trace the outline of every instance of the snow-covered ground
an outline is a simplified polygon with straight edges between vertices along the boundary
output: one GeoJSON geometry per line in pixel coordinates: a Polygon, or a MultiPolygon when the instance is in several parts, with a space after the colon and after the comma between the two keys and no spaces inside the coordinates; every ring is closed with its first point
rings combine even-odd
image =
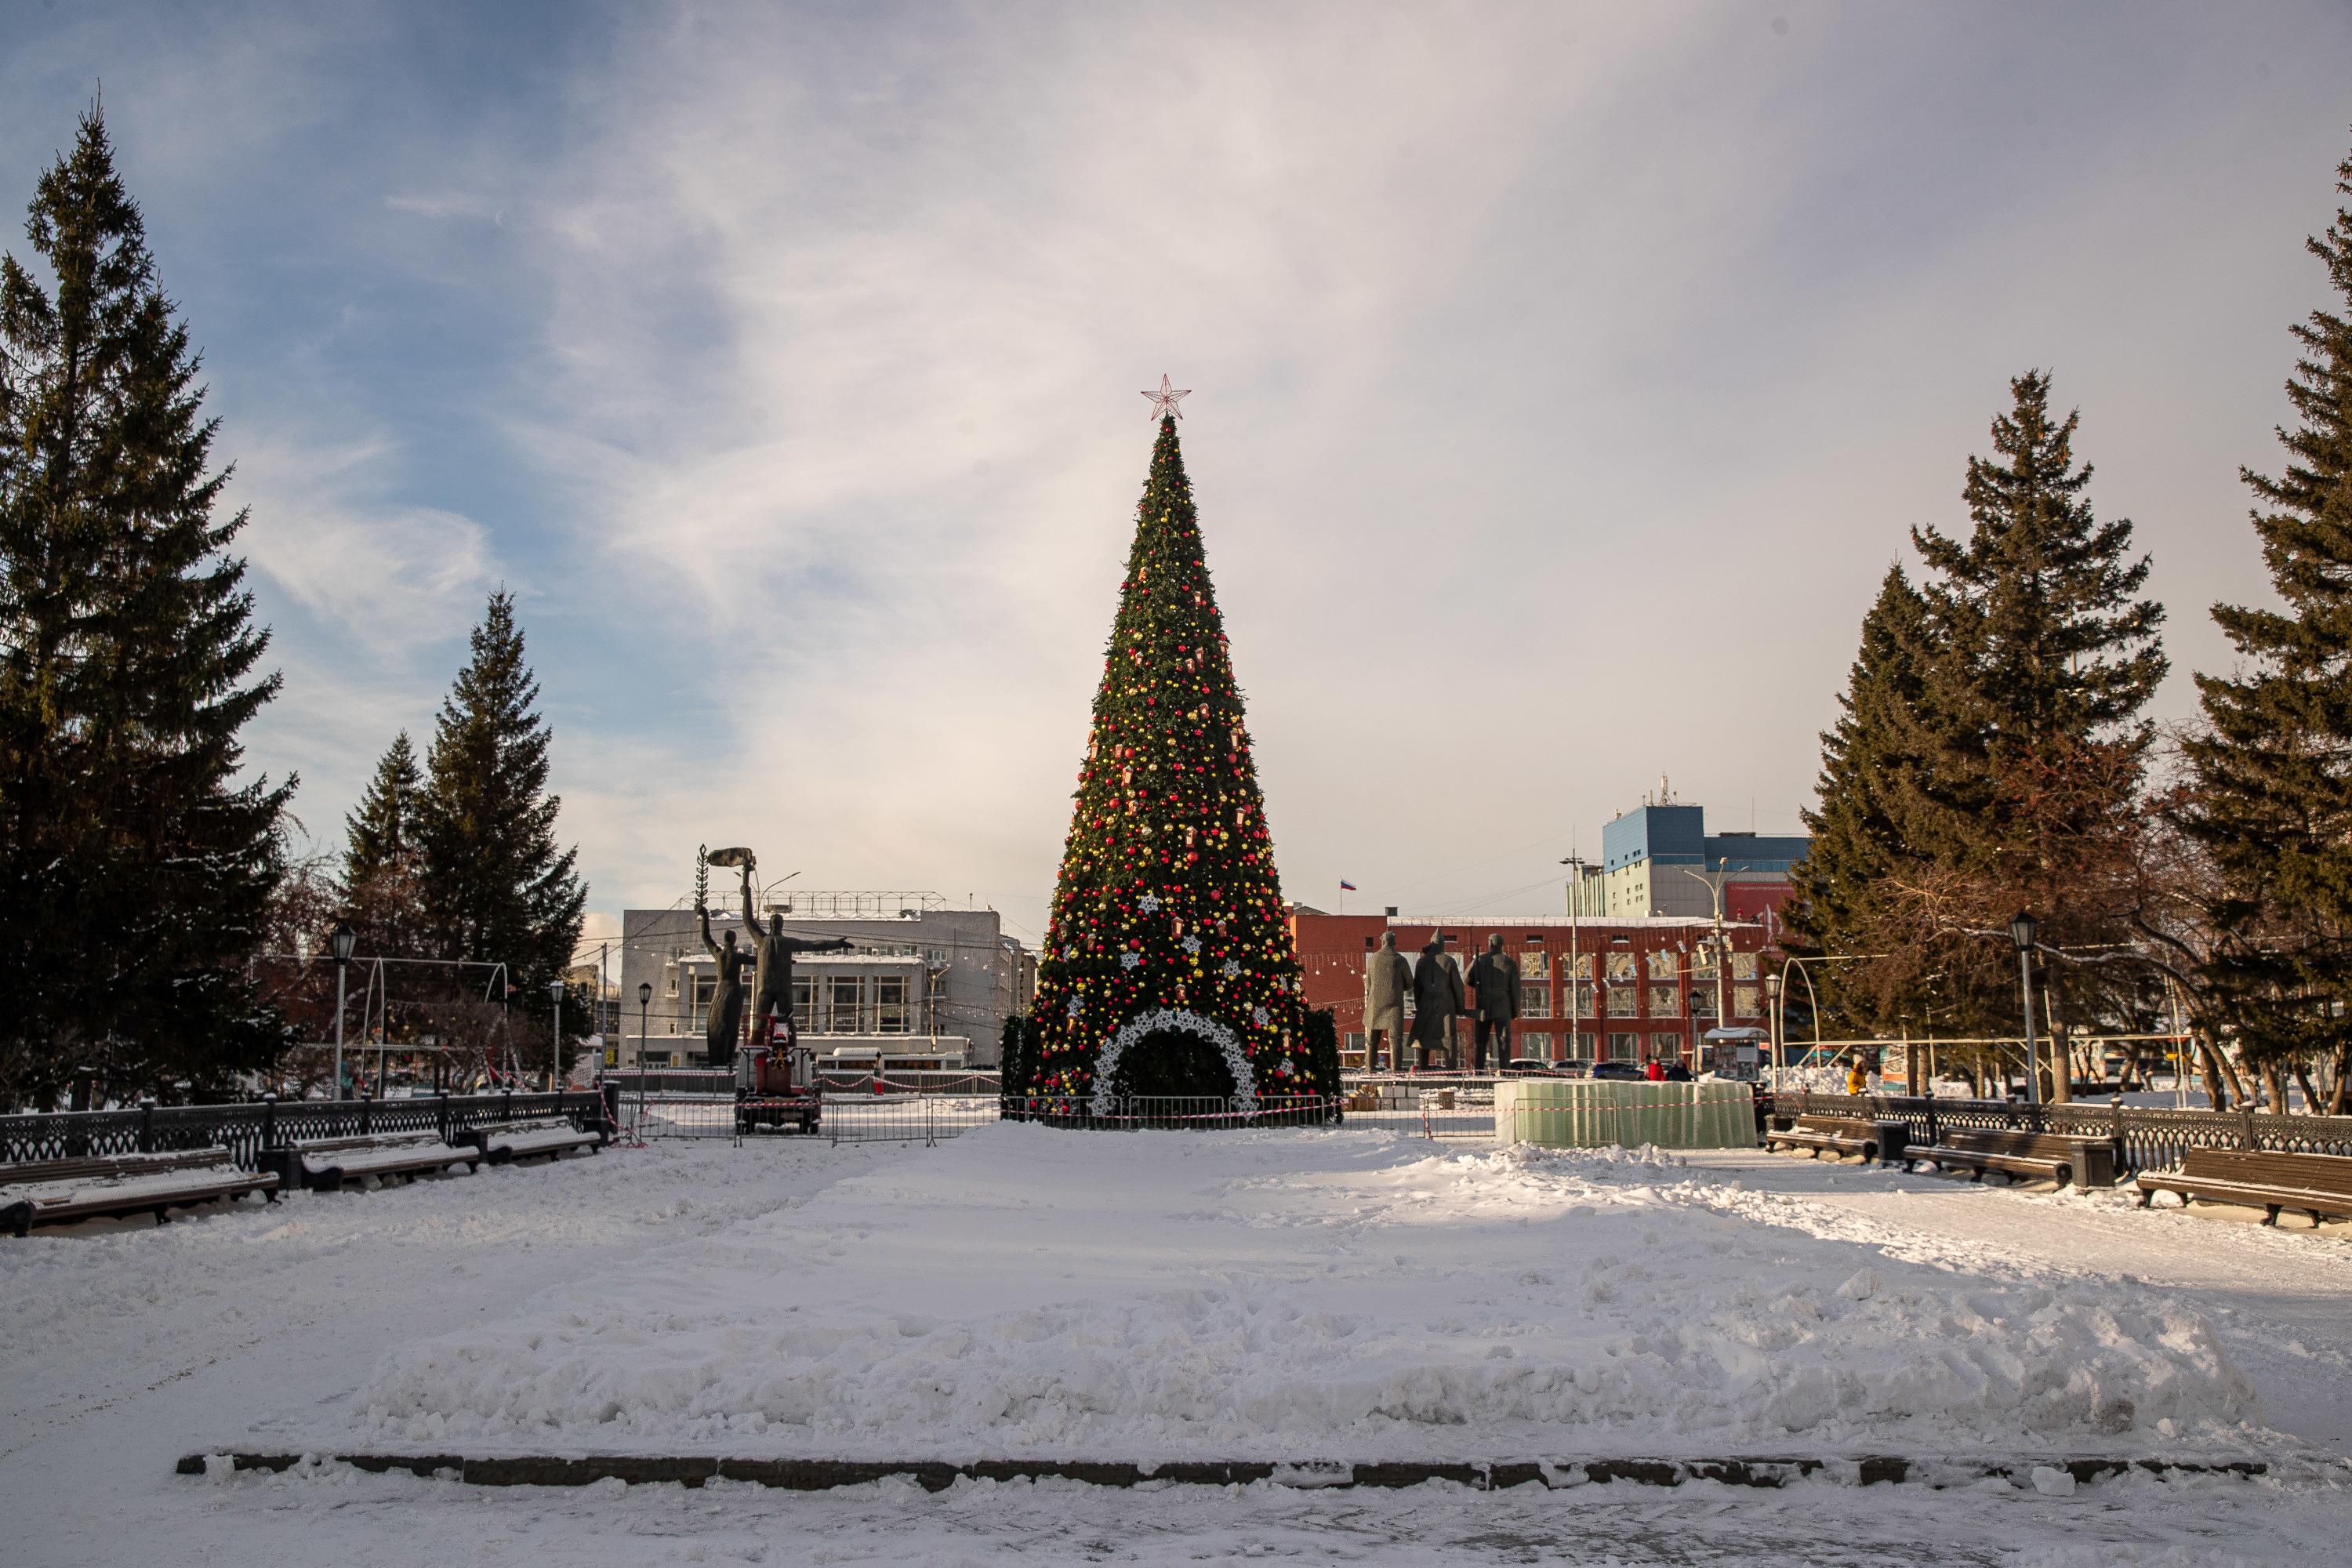
{"type": "Polygon", "coordinates": [[[2095,1563],[2326,1560],[2352,1503],[2351,1231],[2273,1232],[2234,1221],[1738,1152],[1675,1163],[1434,1145],[1381,1131],[1088,1134],[1003,1125],[932,1148],[794,1142],[674,1145],[215,1213],[169,1226],[92,1226],[0,1246],[10,1331],[0,1351],[0,1482],[18,1500],[7,1558],[30,1563],[302,1559],[362,1562],[992,1561],[1295,1555],[1368,1561],[1879,1562],[1889,1541],[1914,1562],[2095,1563]],[[341,1470],[205,1481],[170,1474],[180,1454],[236,1447],[813,1455],[1563,1458],[1666,1454],[2247,1454],[2273,1464],[2272,1479],[2114,1480],[2051,1498],[2000,1483],[1955,1491],[1809,1483],[1775,1493],[1711,1487],[1315,1493],[1272,1488],[1117,1492],[1030,1483],[964,1486],[934,1497],[897,1482],[810,1497],[745,1489],[492,1489],[341,1470]]]}

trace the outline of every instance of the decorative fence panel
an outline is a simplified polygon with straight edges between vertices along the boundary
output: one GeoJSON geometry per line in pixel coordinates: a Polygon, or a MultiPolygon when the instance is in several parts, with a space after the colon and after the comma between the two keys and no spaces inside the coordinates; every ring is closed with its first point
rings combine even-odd
{"type": "Polygon", "coordinates": [[[1791,1092],[1772,1096],[1773,1115],[1784,1119],[1801,1115],[1831,1115],[1904,1121],[1913,1143],[1933,1143],[1944,1131],[1958,1129],[2041,1131],[2113,1142],[2119,1173],[2178,1167],[2189,1148],[2227,1148],[2352,1156],[2352,1116],[2284,1115],[2247,1110],[2217,1111],[2088,1102],[2042,1105],[1926,1097],[1837,1095],[1791,1092]]]}
{"type": "Polygon", "coordinates": [[[602,1123],[603,1103],[594,1093],[510,1093],[331,1101],[258,1101],[211,1106],[145,1106],[126,1110],[0,1116],[0,1163],[226,1146],[240,1167],[256,1170],[261,1152],[302,1140],[394,1131],[439,1131],[445,1138],[458,1139],[476,1126],[511,1121],[563,1121],[581,1128],[602,1123]]]}

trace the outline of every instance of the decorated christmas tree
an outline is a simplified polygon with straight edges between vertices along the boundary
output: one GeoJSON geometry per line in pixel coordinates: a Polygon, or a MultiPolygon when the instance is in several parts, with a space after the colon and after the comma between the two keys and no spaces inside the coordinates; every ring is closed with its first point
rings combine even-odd
{"type": "Polygon", "coordinates": [[[1173,394],[1163,384],[1158,435],[1099,687],[1034,996],[1035,1051],[1026,1065],[1031,1094],[1083,1098],[1099,1113],[1118,1097],[1229,1096],[1249,1110],[1268,1097],[1315,1092],[1303,1023],[1298,968],[1284,913],[1263,801],[1178,440],[1173,394]]]}

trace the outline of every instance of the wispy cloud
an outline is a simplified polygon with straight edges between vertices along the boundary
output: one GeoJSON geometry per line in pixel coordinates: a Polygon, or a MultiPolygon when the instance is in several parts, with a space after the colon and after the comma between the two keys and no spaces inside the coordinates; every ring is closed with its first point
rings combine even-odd
{"type": "Polygon", "coordinates": [[[403,663],[411,653],[460,633],[479,611],[481,594],[495,578],[495,558],[484,528],[470,519],[439,509],[395,504],[383,499],[389,447],[382,441],[340,446],[295,446],[266,440],[246,443],[238,459],[235,499],[252,507],[254,517],[240,542],[251,563],[309,611],[329,636],[347,642],[372,661],[403,663]]]}

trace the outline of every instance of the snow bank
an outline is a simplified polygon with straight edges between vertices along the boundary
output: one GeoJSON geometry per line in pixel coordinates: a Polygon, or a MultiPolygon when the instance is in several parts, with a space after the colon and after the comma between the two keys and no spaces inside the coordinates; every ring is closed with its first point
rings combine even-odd
{"type": "Polygon", "coordinates": [[[819,1204],[760,1215],[663,1250],[631,1276],[560,1288],[508,1321],[414,1342],[386,1354],[351,1403],[352,1437],[391,1446],[917,1456],[1496,1458],[1596,1453],[2144,1448],[2222,1441],[2255,1415],[2252,1396],[2202,1320],[2157,1295],[2095,1281],[2064,1289],[1972,1278],[1856,1242],[1756,1223],[1732,1186],[1622,1152],[1451,1153],[1382,1131],[1088,1134],[1001,1124],[831,1187],[819,1204]]]}

